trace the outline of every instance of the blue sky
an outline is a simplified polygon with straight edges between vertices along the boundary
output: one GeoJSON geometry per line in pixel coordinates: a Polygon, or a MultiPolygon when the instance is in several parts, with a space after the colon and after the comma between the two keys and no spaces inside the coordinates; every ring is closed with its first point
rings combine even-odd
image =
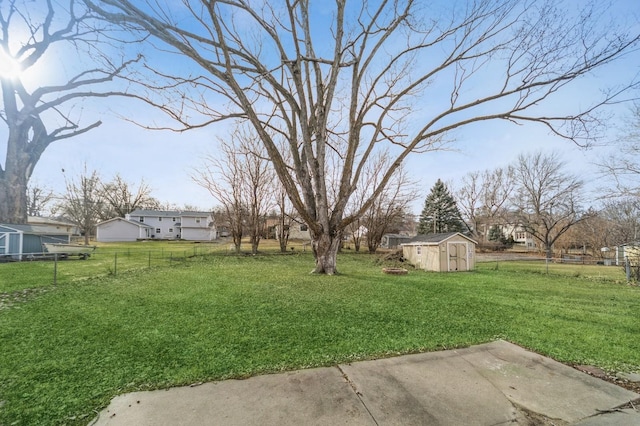
{"type": "MultiPolygon", "coordinates": [[[[164,202],[193,205],[207,210],[217,204],[206,190],[200,187],[190,179],[191,169],[197,166],[207,153],[215,153],[216,137],[227,134],[227,125],[222,124],[182,133],[146,130],[123,120],[119,116],[135,117],[140,122],[163,121],[162,116],[139,105],[114,99],[100,102],[87,102],[83,115],[99,117],[104,125],[88,133],[72,139],[56,142],[45,151],[33,174],[32,181],[57,191],[63,191],[65,177],[72,178],[82,172],[85,164],[89,170],[96,169],[106,180],[118,173],[129,183],[144,181],[152,188],[154,196],[164,202]]],[[[599,146],[586,150],[550,134],[542,126],[528,125],[519,126],[502,122],[484,122],[454,132],[455,140],[448,151],[428,153],[414,156],[405,164],[411,175],[419,182],[424,196],[415,203],[415,212],[419,213],[424,197],[438,178],[455,183],[467,172],[504,166],[514,161],[519,154],[538,150],[560,152],[567,163],[569,170],[592,182],[591,187],[599,185],[593,164],[615,148],[608,146],[599,146]]],[[[617,65],[601,71],[574,90],[564,93],[557,107],[577,105],[590,101],[589,96],[597,94],[597,87],[632,77],[640,72],[640,53],[636,52],[617,65]]],[[[615,142],[621,130],[620,121],[627,112],[627,106],[619,105],[606,111],[611,116],[605,141],[615,142]]],[[[637,0],[620,0],[613,2],[612,13],[628,15],[640,12],[637,0]]],[[[0,152],[4,158],[3,144],[7,138],[0,127],[0,152]]],[[[57,64],[66,63],[61,58],[57,64]]]]}

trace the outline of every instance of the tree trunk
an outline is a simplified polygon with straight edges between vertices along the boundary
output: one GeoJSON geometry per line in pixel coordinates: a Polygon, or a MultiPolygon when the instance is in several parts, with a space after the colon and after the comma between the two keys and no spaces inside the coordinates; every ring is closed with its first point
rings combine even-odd
{"type": "Polygon", "coordinates": [[[20,174],[12,173],[8,170],[0,176],[0,223],[19,224],[27,224],[27,202],[26,198],[27,188],[27,178],[21,179],[20,174]]]}
{"type": "Polygon", "coordinates": [[[553,256],[552,250],[552,246],[547,244],[545,248],[546,256],[546,258],[550,260],[553,256]]]}
{"type": "Polygon", "coordinates": [[[320,274],[333,275],[338,273],[336,265],[337,265],[337,255],[341,242],[341,234],[331,235],[327,233],[322,233],[321,235],[312,235],[312,246],[316,265],[312,273],[320,274]]]}
{"type": "Polygon", "coordinates": [[[242,235],[238,235],[235,233],[232,235],[235,252],[236,254],[240,254],[241,252],[241,243],[242,235]]]}
{"type": "Polygon", "coordinates": [[[259,236],[255,236],[255,235],[251,237],[250,241],[251,245],[251,251],[253,255],[257,254],[258,252],[258,248],[260,239],[259,236]]]}

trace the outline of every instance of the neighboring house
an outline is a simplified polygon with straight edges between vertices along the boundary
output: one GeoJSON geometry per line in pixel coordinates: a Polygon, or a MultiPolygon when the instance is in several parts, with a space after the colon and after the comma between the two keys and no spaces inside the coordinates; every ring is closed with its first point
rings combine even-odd
{"type": "Polygon", "coordinates": [[[480,241],[489,242],[489,238],[491,230],[496,225],[506,239],[512,238],[515,246],[529,250],[534,250],[538,248],[536,241],[530,233],[526,231],[522,225],[515,220],[515,216],[511,217],[501,218],[494,222],[486,218],[479,218],[478,228],[476,231],[480,241]]]}
{"type": "MultiPolygon", "coordinates": [[[[289,234],[289,240],[310,240],[310,233],[307,225],[303,223],[294,222],[290,225],[285,225],[285,230],[288,226],[289,234]]],[[[275,233],[277,239],[279,235],[278,229],[278,225],[275,229],[276,235],[275,233]]]]}
{"type": "Polygon", "coordinates": [[[401,244],[408,242],[412,237],[407,235],[395,234],[384,234],[381,240],[380,247],[386,249],[395,249],[400,248],[401,244]]]}
{"type": "Polygon", "coordinates": [[[418,269],[440,272],[463,271],[473,270],[475,266],[475,252],[476,242],[460,233],[456,232],[449,233],[418,235],[406,243],[402,244],[404,258],[418,269]]]}
{"type": "Polygon", "coordinates": [[[62,232],[71,234],[73,236],[80,236],[80,231],[78,226],[70,222],[62,220],[35,216],[29,216],[27,220],[28,225],[38,226],[42,230],[48,230],[54,233],[58,233],[62,232]]]}
{"type": "Polygon", "coordinates": [[[155,239],[179,239],[195,241],[210,241],[216,239],[216,230],[211,213],[205,212],[158,211],[152,210],[135,210],[116,223],[113,219],[98,224],[100,231],[99,241],[129,241],[148,238],[155,239]],[[129,222],[136,223],[138,227],[133,227],[129,222]],[[115,239],[117,238],[128,238],[126,239],[115,239]]]}
{"type": "Polygon", "coordinates": [[[633,242],[629,243],[615,247],[615,265],[625,265],[626,259],[628,259],[631,266],[636,266],[640,264],[640,242],[633,242]]]}
{"type": "Polygon", "coordinates": [[[151,238],[153,227],[144,223],[136,222],[118,217],[99,223],[96,227],[96,240],[100,242],[119,242],[134,241],[151,238]]]}
{"type": "Polygon", "coordinates": [[[70,243],[71,233],[65,230],[53,229],[51,227],[36,225],[0,224],[0,259],[21,260],[26,256],[41,254],[43,253],[43,243],[70,243]]]}

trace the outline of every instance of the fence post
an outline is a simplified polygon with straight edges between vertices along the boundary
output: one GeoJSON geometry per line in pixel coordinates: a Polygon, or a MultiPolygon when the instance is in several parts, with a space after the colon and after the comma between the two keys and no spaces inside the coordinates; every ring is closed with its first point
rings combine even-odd
{"type": "Polygon", "coordinates": [[[626,278],[628,282],[631,280],[631,268],[628,256],[625,256],[625,266],[626,278]]]}
{"type": "Polygon", "coordinates": [[[57,286],[57,272],[58,260],[58,256],[56,252],[54,255],[54,277],[53,282],[54,286],[57,286]]]}
{"type": "Polygon", "coordinates": [[[150,270],[151,266],[151,251],[149,251],[148,256],[148,267],[150,270]]]}
{"type": "Polygon", "coordinates": [[[117,252],[115,252],[114,257],[114,276],[117,276],[117,252]]]}

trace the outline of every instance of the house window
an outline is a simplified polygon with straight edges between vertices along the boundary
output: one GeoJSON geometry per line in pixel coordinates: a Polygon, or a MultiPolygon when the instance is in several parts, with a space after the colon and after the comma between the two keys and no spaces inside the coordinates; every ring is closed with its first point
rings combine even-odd
{"type": "Polygon", "coordinates": [[[422,249],[421,251],[422,247],[420,246],[416,246],[416,253],[417,255],[421,255],[422,249]]]}
{"type": "Polygon", "coordinates": [[[172,219],[172,222],[176,222],[176,218],[174,216],[172,219]]]}
{"type": "Polygon", "coordinates": [[[160,228],[156,228],[156,232],[157,234],[161,233],[161,229],[160,228]]]}
{"type": "Polygon", "coordinates": [[[162,221],[162,217],[158,217],[158,221],[161,222],[162,221]]]}
{"type": "Polygon", "coordinates": [[[201,221],[201,219],[200,218],[196,218],[195,221],[198,225],[201,221]]]}
{"type": "Polygon", "coordinates": [[[144,217],[140,217],[139,220],[139,222],[143,223],[144,221],[144,217]]]}
{"type": "Polygon", "coordinates": [[[307,225],[301,225],[300,227],[300,231],[307,231],[308,229],[307,225]]]}
{"type": "Polygon", "coordinates": [[[171,233],[175,232],[174,231],[173,228],[169,228],[168,232],[171,233]]]}

